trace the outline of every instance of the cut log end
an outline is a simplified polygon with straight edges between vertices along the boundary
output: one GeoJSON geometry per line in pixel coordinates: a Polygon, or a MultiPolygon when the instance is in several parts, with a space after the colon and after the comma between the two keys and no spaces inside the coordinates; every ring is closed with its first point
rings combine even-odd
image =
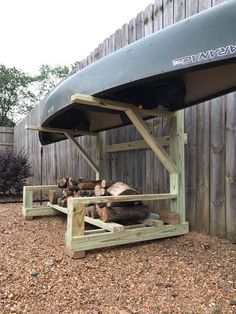
{"type": "Polygon", "coordinates": [[[57,204],[58,199],[62,197],[63,196],[63,192],[62,189],[57,189],[59,190],[49,190],[48,193],[48,198],[50,203],[53,204],[57,204]]]}

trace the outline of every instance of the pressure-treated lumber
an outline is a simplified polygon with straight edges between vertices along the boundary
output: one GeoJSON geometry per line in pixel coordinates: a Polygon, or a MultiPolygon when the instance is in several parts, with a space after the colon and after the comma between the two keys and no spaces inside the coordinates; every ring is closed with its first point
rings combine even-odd
{"type": "Polygon", "coordinates": [[[50,207],[58,211],[58,212],[56,213],[61,212],[65,214],[69,213],[68,212],[68,209],[60,206],[56,204],[49,204],[50,207]]]}
{"type": "Polygon", "coordinates": [[[23,187],[23,191],[38,191],[45,190],[54,189],[58,189],[58,186],[56,185],[43,185],[39,186],[25,186],[23,187]]]}
{"type": "Polygon", "coordinates": [[[30,217],[34,217],[45,216],[53,216],[58,215],[58,214],[57,210],[53,209],[52,207],[48,206],[44,207],[43,206],[39,207],[25,208],[23,206],[22,212],[23,210],[23,215],[26,219],[30,217]]]}
{"type": "Polygon", "coordinates": [[[161,227],[146,227],[134,229],[130,229],[118,232],[112,233],[108,233],[92,235],[88,235],[77,237],[73,237],[71,246],[72,250],[77,251],[89,250],[93,249],[118,245],[132,243],[149,240],[157,239],[186,234],[188,233],[188,223],[184,223],[177,225],[165,225],[161,227]]]}
{"type": "Polygon", "coordinates": [[[127,110],[126,113],[129,118],[147,143],[151,149],[168,171],[170,173],[176,174],[177,170],[175,163],[171,160],[169,156],[165,150],[158,142],[156,138],[151,133],[147,126],[143,120],[140,116],[138,111],[136,110],[127,110]]]}
{"type": "MultiPolygon", "coordinates": [[[[139,200],[145,201],[158,200],[171,199],[175,199],[177,198],[177,194],[164,193],[162,194],[148,194],[130,195],[110,196],[101,196],[87,197],[79,198],[80,203],[85,204],[92,204],[96,203],[97,204],[101,203],[114,202],[118,202],[137,201],[141,201],[139,200]]],[[[78,197],[73,199],[78,200],[78,197]]]]}
{"type": "Polygon", "coordinates": [[[123,230],[124,230],[124,226],[120,224],[114,222],[110,223],[108,223],[104,222],[99,219],[94,219],[90,217],[86,216],[85,217],[85,222],[86,222],[98,227],[111,232],[119,232],[123,230]]]}
{"type": "Polygon", "coordinates": [[[100,173],[99,172],[98,166],[95,163],[86,152],[82,147],[74,138],[70,133],[65,133],[65,135],[76,147],[79,152],[84,158],[96,173],[100,173]]]}
{"type": "Polygon", "coordinates": [[[180,219],[181,223],[185,221],[185,179],[184,146],[184,110],[181,110],[176,113],[176,116],[171,118],[170,147],[170,155],[172,159],[176,163],[177,167],[177,174],[170,174],[170,193],[177,193],[179,197],[175,200],[171,200],[171,211],[176,212],[180,214],[180,219]]]}
{"type": "MultiPolygon", "coordinates": [[[[80,203],[72,198],[68,198],[68,205],[67,224],[66,239],[65,239],[67,251],[69,250],[72,251],[72,241],[73,237],[77,236],[81,236],[84,235],[84,227],[85,209],[85,205],[80,203]]],[[[76,250],[79,251],[84,251],[82,250],[76,250]]]]}
{"type": "Polygon", "coordinates": [[[98,134],[94,132],[93,132],[78,130],[65,129],[57,128],[43,127],[32,125],[26,125],[25,128],[27,130],[35,131],[39,131],[53,133],[61,133],[63,134],[68,133],[72,136],[85,135],[95,136],[98,134]]]}
{"type": "MultiPolygon", "coordinates": [[[[144,113],[144,110],[139,110],[134,106],[130,104],[104,99],[97,98],[92,96],[79,94],[76,94],[71,97],[71,101],[75,103],[85,104],[88,105],[115,110],[124,111],[127,115],[130,120],[134,125],[152,150],[169,172],[170,173],[176,173],[177,169],[173,161],[172,161],[167,153],[158,142],[155,137],[151,134],[142,118],[142,114],[144,113]]],[[[159,110],[150,110],[150,116],[151,116],[151,112],[159,110]]],[[[171,118],[175,114],[170,113],[171,118]]],[[[168,116],[168,113],[165,114],[168,116]]]]}
{"type": "MultiPolygon", "coordinates": [[[[61,211],[67,213],[67,230],[65,239],[66,253],[73,258],[84,257],[84,251],[89,249],[142,241],[184,234],[188,232],[188,223],[185,223],[184,214],[184,179],[181,178],[184,174],[184,167],[183,150],[184,144],[183,121],[182,113],[172,114],[168,115],[171,119],[172,127],[170,136],[167,140],[170,146],[170,157],[162,146],[154,136],[142,118],[142,114],[140,110],[127,104],[119,103],[117,108],[117,103],[110,103],[105,100],[100,100],[99,106],[111,109],[124,111],[143,137],[148,146],[152,149],[155,154],[170,173],[170,193],[138,195],[136,191],[128,186],[115,188],[108,182],[103,183],[104,187],[101,187],[101,180],[95,188],[100,196],[84,197],[68,197],[68,207],[63,209],[60,205],[51,205],[49,209],[54,210],[55,213],[61,211]],[[126,213],[132,212],[132,207],[139,208],[146,208],[140,201],[163,200],[167,200],[171,200],[171,208],[173,212],[169,213],[169,216],[162,215],[160,219],[152,214],[148,209],[144,216],[140,216],[142,211],[138,209],[138,214],[131,218],[138,222],[137,226],[127,226],[113,221],[128,220],[131,216],[126,213]],[[92,224],[100,228],[102,228],[103,232],[84,232],[84,226],[85,222],[92,224]],[[85,216],[86,206],[88,215],[89,205],[94,214],[94,204],[96,204],[96,209],[100,216],[104,221],[96,218],[90,211],[89,216],[85,216]],[[118,208],[103,206],[107,204],[116,204],[120,204],[118,208]],[[119,213],[119,218],[111,212],[118,209],[119,213]],[[135,195],[120,195],[127,192],[135,195]],[[163,223],[171,223],[171,225],[163,225],[163,223]],[[132,202],[139,203],[132,206],[132,202]],[[100,195],[108,193],[112,195],[100,195]],[[125,207],[126,204],[130,206],[125,207]]],[[[100,161],[101,151],[96,156],[96,164],[88,155],[70,133],[63,132],[69,140],[73,142],[81,153],[85,153],[85,158],[96,173],[98,179],[100,161]]],[[[89,191],[93,193],[95,184],[91,184],[87,182],[82,182],[81,188],[87,188],[92,190],[85,190],[73,191],[77,196],[81,192],[89,191]]],[[[89,102],[91,106],[98,106],[93,100],[98,100],[85,95],[80,98],[89,102]]],[[[29,194],[25,201],[27,206],[31,203],[31,195],[29,194]]],[[[97,137],[97,146],[101,147],[99,137],[97,137]]],[[[30,189],[26,194],[32,192],[30,189]]],[[[34,213],[30,212],[32,217],[34,213]]]]}
{"type": "MultiPolygon", "coordinates": [[[[106,153],[119,152],[132,150],[136,150],[149,148],[149,145],[144,140],[140,140],[138,141],[132,141],[115,144],[110,145],[106,145],[105,148],[106,153]]],[[[162,137],[157,137],[156,139],[161,146],[169,146],[170,144],[170,136],[164,136],[162,137]]],[[[184,144],[187,144],[187,135],[185,132],[184,137],[184,144]]]]}
{"type": "MultiPolygon", "coordinates": [[[[72,94],[71,101],[73,103],[84,104],[92,106],[101,107],[99,108],[111,109],[119,111],[126,111],[130,109],[134,110],[138,109],[134,105],[112,100],[104,99],[92,96],[77,93],[73,95],[72,94]]],[[[148,116],[152,117],[159,116],[167,116],[171,117],[175,114],[172,112],[167,111],[163,111],[155,109],[149,110],[141,109],[139,113],[143,116],[148,116]]]]}

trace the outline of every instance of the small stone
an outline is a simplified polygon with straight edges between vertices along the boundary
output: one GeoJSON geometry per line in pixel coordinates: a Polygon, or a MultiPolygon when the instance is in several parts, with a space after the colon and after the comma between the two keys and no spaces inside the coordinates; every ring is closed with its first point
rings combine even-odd
{"type": "Polygon", "coordinates": [[[178,292],[174,292],[170,295],[174,298],[176,298],[178,294],[176,293],[178,292]]]}
{"type": "Polygon", "coordinates": [[[172,286],[172,284],[170,283],[166,283],[164,287],[167,288],[173,287],[172,286]]]}
{"type": "Polygon", "coordinates": [[[232,306],[236,305],[236,300],[230,300],[230,305],[232,306]]]}
{"type": "Polygon", "coordinates": [[[55,264],[55,260],[53,258],[46,261],[46,266],[49,267],[53,266],[55,264]]]}
{"type": "Polygon", "coordinates": [[[14,297],[14,296],[11,292],[8,296],[9,299],[13,299],[14,297]]]}
{"type": "Polygon", "coordinates": [[[33,271],[29,274],[33,277],[36,277],[39,273],[35,271],[33,271]]]}
{"type": "Polygon", "coordinates": [[[208,244],[203,244],[202,247],[202,249],[207,250],[205,249],[210,249],[210,245],[208,244]]]}

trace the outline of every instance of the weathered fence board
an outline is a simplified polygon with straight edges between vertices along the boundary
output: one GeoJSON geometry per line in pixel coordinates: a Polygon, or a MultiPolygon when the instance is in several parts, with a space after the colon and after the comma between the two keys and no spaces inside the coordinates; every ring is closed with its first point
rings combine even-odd
{"type": "MultiPolygon", "coordinates": [[[[236,98],[234,93],[185,110],[185,131],[188,135],[188,143],[185,147],[186,173],[186,218],[190,223],[191,228],[200,231],[225,236],[236,242],[236,212],[235,208],[236,196],[236,168],[235,164],[236,146],[236,98]]],[[[120,48],[152,33],[208,8],[223,1],[219,0],[198,0],[194,1],[184,0],[156,0],[128,23],[124,25],[101,44],[86,58],[78,63],[78,70],[120,48]]],[[[30,183],[39,184],[41,179],[44,184],[54,184],[57,176],[80,176],[88,178],[96,178],[94,173],[68,140],[44,147],[42,160],[40,156],[41,149],[36,133],[23,130],[25,124],[39,124],[40,106],[37,106],[15,129],[15,146],[19,149],[23,148],[28,152],[33,174],[30,183]],[[42,179],[40,173],[40,167],[41,161],[43,165],[42,179]]],[[[140,150],[130,150],[126,152],[117,152],[107,153],[105,157],[106,163],[105,173],[109,180],[122,180],[127,181],[142,193],[160,193],[169,192],[169,177],[159,161],[148,148],[140,150]]],[[[133,126],[127,126],[106,132],[106,144],[113,144],[143,139],[133,126]]],[[[148,121],[148,125],[156,136],[162,136],[168,134],[170,126],[167,119],[156,118],[148,121]]],[[[78,141],[87,152],[95,159],[96,139],[91,137],[79,137],[78,141]]],[[[152,204],[152,209],[169,208],[169,201],[159,201],[152,204]]]]}
{"type": "Polygon", "coordinates": [[[0,127],[0,151],[13,151],[14,145],[14,128],[4,127],[0,127]]]}
{"type": "Polygon", "coordinates": [[[226,167],[225,172],[226,181],[225,204],[226,213],[225,218],[226,236],[230,239],[236,243],[236,206],[235,208],[236,200],[236,117],[236,96],[234,92],[226,96],[226,125],[225,150],[226,154],[225,163],[226,167]]]}

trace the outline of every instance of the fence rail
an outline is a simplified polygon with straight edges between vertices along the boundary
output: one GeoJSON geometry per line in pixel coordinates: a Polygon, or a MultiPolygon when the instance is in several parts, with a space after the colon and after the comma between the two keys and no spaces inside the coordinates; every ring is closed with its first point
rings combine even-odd
{"type": "MultiPolygon", "coordinates": [[[[188,143],[185,150],[186,162],[186,204],[187,218],[192,229],[203,232],[220,235],[236,242],[236,211],[235,207],[236,191],[236,121],[236,97],[234,93],[212,100],[185,110],[185,131],[188,135],[188,143]]],[[[146,9],[100,44],[89,56],[77,64],[78,70],[120,48],[141,38],[219,3],[224,1],[210,0],[157,0],[146,9]]],[[[23,148],[28,152],[34,173],[30,183],[35,184],[54,184],[57,176],[81,176],[92,179],[93,174],[90,168],[82,158],[77,156],[76,149],[67,141],[49,145],[43,148],[43,154],[40,154],[40,146],[36,132],[24,131],[25,124],[35,124],[39,126],[40,104],[15,128],[15,144],[18,149],[23,148]],[[40,180],[40,162],[43,166],[43,176],[40,180]]],[[[118,152],[111,152],[106,154],[106,177],[114,181],[121,180],[127,181],[142,193],[164,193],[169,192],[169,180],[166,171],[150,150],[144,149],[118,152]]],[[[106,132],[106,145],[110,145],[142,139],[133,126],[127,126],[112,130],[106,132]]],[[[148,121],[149,126],[157,137],[168,136],[169,126],[167,118],[156,118],[148,121]]],[[[86,136],[79,138],[79,142],[89,155],[95,157],[95,139],[86,136]]],[[[153,205],[156,209],[169,207],[168,201],[161,201],[153,205]]]]}

